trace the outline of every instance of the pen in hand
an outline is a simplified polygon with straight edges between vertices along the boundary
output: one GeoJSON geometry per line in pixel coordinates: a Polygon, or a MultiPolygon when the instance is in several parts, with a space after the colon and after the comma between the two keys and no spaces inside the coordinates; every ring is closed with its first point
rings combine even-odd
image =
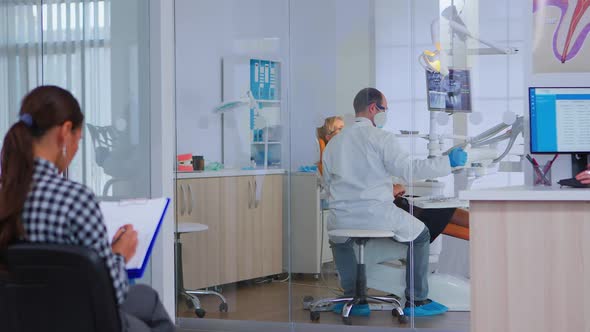
{"type": "Polygon", "coordinates": [[[132,224],[128,224],[121,227],[116,233],[113,239],[111,246],[113,253],[121,255],[124,259],[126,263],[134,256],[136,251],[138,242],[137,233],[133,228],[132,224]]]}
{"type": "Polygon", "coordinates": [[[117,232],[114,236],[113,238],[112,245],[114,245],[121,239],[123,235],[126,231],[127,230],[126,226],[123,226],[119,228],[117,232]]]}

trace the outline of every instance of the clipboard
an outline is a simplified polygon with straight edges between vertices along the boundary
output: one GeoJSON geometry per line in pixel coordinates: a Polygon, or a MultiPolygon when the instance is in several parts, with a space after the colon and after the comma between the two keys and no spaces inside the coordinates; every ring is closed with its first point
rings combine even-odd
{"type": "Polygon", "coordinates": [[[109,241],[112,241],[114,235],[120,227],[126,224],[132,224],[134,228],[138,233],[138,246],[134,257],[126,264],[127,274],[130,279],[142,277],[150,257],[153,246],[168,208],[170,202],[170,198],[156,198],[154,199],[147,199],[125,200],[117,202],[106,202],[104,201],[99,203],[107,230],[109,241]]]}

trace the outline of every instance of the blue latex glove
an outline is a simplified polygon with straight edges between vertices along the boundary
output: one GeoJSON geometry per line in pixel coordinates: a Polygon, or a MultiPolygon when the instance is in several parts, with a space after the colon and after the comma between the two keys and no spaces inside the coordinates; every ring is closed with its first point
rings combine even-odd
{"type": "Polygon", "coordinates": [[[467,154],[462,148],[458,147],[450,151],[448,155],[451,167],[465,166],[465,165],[467,161],[467,154]]]}

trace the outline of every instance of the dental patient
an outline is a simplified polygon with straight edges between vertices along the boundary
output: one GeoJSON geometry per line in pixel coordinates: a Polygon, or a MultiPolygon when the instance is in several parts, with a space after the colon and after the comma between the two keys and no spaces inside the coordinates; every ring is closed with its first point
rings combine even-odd
{"type": "MultiPolygon", "coordinates": [[[[375,88],[367,88],[360,91],[354,99],[353,104],[356,116],[355,123],[329,139],[329,143],[323,152],[323,177],[330,193],[329,198],[330,215],[328,222],[328,230],[345,229],[369,229],[393,231],[395,235],[391,240],[391,245],[384,241],[380,242],[380,251],[396,250],[394,241],[413,246],[413,250],[408,250],[406,259],[415,263],[406,265],[406,307],[403,312],[407,315],[426,316],[442,314],[449,309],[444,305],[428,299],[428,264],[431,235],[425,224],[392,202],[393,177],[404,179],[420,179],[441,177],[451,173],[451,167],[464,166],[468,155],[460,148],[453,149],[448,156],[421,160],[411,160],[392,133],[379,129],[386,122],[388,105],[385,96],[375,88]]],[[[355,295],[356,269],[356,258],[352,247],[347,239],[332,238],[332,248],[345,297],[355,295]]],[[[368,304],[364,313],[361,306],[354,306],[360,308],[358,314],[368,313],[368,304]]]]}

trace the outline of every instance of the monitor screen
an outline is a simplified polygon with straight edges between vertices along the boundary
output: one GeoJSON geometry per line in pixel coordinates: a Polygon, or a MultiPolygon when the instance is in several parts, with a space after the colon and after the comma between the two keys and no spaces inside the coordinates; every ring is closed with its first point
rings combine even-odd
{"type": "Polygon", "coordinates": [[[437,72],[426,71],[426,79],[428,108],[432,111],[461,112],[472,112],[471,96],[470,73],[468,69],[453,69],[449,68],[449,73],[445,76],[437,72]]]}
{"type": "Polygon", "coordinates": [[[530,149],[532,153],[590,153],[590,88],[542,87],[530,87],[529,92],[530,130],[530,149]]]}

